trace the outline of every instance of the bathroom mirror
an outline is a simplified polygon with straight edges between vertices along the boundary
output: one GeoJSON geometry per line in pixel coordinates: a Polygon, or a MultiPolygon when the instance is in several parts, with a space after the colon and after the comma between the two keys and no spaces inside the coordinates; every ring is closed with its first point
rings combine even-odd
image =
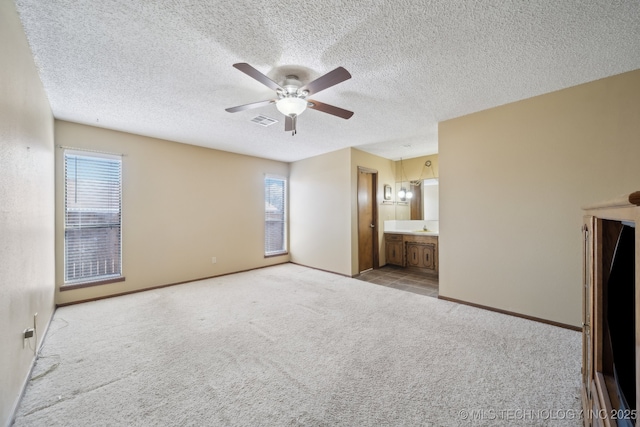
{"type": "Polygon", "coordinates": [[[419,186],[406,181],[395,183],[395,190],[394,199],[396,202],[396,208],[395,212],[396,220],[428,220],[439,221],[439,185],[438,180],[433,178],[421,181],[419,186]],[[403,188],[405,192],[412,191],[412,198],[405,197],[401,198],[403,188]]]}
{"type": "Polygon", "coordinates": [[[439,219],[439,183],[437,179],[431,178],[433,179],[425,179],[422,184],[423,217],[420,219],[438,221],[439,219]]]}

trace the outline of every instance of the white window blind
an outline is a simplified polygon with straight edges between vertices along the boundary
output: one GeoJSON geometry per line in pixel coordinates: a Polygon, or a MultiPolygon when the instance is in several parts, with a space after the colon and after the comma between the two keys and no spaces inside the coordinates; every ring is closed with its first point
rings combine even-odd
{"type": "Polygon", "coordinates": [[[65,245],[64,278],[66,284],[82,283],[106,280],[120,277],[122,272],[121,258],[121,157],[97,156],[72,152],[65,152],[65,245]]]}
{"type": "Polygon", "coordinates": [[[287,252],[287,241],[286,237],[287,221],[286,212],[287,182],[286,178],[266,174],[265,179],[265,256],[282,254],[287,252]]]}

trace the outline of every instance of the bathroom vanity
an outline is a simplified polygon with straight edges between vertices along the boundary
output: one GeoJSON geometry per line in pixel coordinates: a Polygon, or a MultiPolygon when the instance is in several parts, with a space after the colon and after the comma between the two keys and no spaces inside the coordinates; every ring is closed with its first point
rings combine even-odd
{"type": "Polygon", "coordinates": [[[438,233],[427,231],[400,231],[385,231],[385,251],[387,264],[395,265],[403,267],[420,269],[425,272],[438,275],[438,233]]]}

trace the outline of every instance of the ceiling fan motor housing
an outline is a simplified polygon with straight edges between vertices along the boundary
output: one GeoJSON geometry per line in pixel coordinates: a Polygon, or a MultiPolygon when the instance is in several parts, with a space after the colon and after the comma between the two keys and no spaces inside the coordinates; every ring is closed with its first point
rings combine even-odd
{"type": "Polygon", "coordinates": [[[307,91],[301,93],[297,90],[303,85],[296,75],[287,75],[281,85],[284,90],[282,93],[278,93],[279,99],[276,103],[276,106],[279,111],[285,115],[293,118],[304,112],[307,106],[307,102],[304,99],[308,93],[303,93],[307,91]]]}
{"type": "Polygon", "coordinates": [[[298,78],[298,76],[294,75],[287,75],[284,80],[281,86],[285,90],[283,96],[299,96],[304,94],[298,94],[298,89],[302,86],[302,82],[298,78]]]}

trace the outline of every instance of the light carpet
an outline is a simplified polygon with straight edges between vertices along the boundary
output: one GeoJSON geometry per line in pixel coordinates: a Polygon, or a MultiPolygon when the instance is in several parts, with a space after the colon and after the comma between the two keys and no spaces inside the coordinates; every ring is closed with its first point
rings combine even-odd
{"type": "Polygon", "coordinates": [[[580,426],[580,389],[581,337],[578,332],[381,286],[291,264],[272,267],[57,309],[15,420],[15,426],[402,426],[537,425],[580,426]]]}

